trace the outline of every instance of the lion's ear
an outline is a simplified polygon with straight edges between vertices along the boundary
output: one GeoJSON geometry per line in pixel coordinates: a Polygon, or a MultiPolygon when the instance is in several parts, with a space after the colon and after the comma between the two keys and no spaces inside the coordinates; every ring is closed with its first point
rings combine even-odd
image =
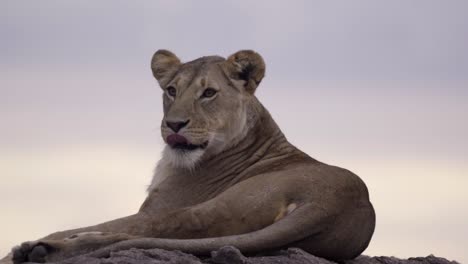
{"type": "Polygon", "coordinates": [[[164,87],[171,78],[176,72],[181,64],[181,62],[177,56],[171,52],[167,50],[158,50],[153,56],[151,62],[151,68],[154,76],[158,81],[161,87],[164,87]]]}
{"type": "Polygon", "coordinates": [[[250,50],[241,50],[230,56],[227,59],[224,63],[224,67],[229,77],[236,80],[244,81],[244,87],[248,93],[253,94],[263,78],[265,74],[265,64],[263,58],[259,54],[254,51],[250,50]]]}

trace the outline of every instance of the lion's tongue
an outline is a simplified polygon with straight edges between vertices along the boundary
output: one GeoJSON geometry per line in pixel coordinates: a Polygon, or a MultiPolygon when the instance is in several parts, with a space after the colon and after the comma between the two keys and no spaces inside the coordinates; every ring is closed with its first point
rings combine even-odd
{"type": "Polygon", "coordinates": [[[174,146],[180,144],[188,144],[188,140],[184,137],[178,134],[171,134],[173,135],[169,135],[166,139],[167,142],[170,146],[174,146]]]}

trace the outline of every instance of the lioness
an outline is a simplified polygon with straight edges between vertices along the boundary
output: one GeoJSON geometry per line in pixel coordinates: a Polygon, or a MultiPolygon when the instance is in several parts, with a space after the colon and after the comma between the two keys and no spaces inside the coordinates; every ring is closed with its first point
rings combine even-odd
{"type": "Polygon", "coordinates": [[[164,116],[161,126],[162,137],[167,144],[148,191],[148,195],[138,213],[94,226],[54,233],[37,241],[24,243],[13,249],[11,255],[14,263],[33,262],[52,262],[83,254],[95,256],[105,256],[114,251],[133,247],[175,249],[195,254],[206,254],[225,245],[232,245],[246,253],[288,247],[298,247],[314,255],[334,260],[352,259],[360,254],[368,246],[375,227],[375,217],[366,186],[360,178],[348,170],[322,163],[310,157],[289,143],[273,119],[254,94],[265,73],[265,65],[261,56],[252,50],[242,50],[225,59],[218,56],[203,57],[183,64],[171,51],[159,50],[154,54],[151,64],[152,71],[163,91],[164,116]]]}

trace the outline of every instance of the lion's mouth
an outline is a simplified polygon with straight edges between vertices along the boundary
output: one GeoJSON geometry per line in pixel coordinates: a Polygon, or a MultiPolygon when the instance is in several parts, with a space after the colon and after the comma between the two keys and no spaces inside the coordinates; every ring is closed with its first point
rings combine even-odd
{"type": "Polygon", "coordinates": [[[208,143],[208,141],[207,141],[202,144],[193,144],[189,142],[186,138],[178,134],[171,134],[173,135],[169,135],[166,139],[167,143],[170,147],[174,149],[187,150],[189,151],[197,149],[203,149],[207,147],[208,143]]]}
{"type": "Polygon", "coordinates": [[[180,143],[173,145],[170,146],[175,149],[185,150],[192,151],[190,150],[201,149],[205,149],[208,144],[208,142],[205,142],[205,143],[198,145],[194,144],[180,143]]]}

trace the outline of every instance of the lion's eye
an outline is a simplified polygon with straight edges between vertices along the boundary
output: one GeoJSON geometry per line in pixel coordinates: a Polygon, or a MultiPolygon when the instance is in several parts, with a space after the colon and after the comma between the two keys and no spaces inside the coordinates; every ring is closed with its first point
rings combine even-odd
{"type": "Polygon", "coordinates": [[[174,97],[176,96],[177,92],[177,90],[172,86],[170,86],[166,88],[167,93],[171,96],[174,97]]]}
{"type": "Polygon", "coordinates": [[[206,88],[208,89],[205,89],[202,95],[202,97],[209,98],[214,96],[217,92],[215,89],[211,88],[206,88]]]}

